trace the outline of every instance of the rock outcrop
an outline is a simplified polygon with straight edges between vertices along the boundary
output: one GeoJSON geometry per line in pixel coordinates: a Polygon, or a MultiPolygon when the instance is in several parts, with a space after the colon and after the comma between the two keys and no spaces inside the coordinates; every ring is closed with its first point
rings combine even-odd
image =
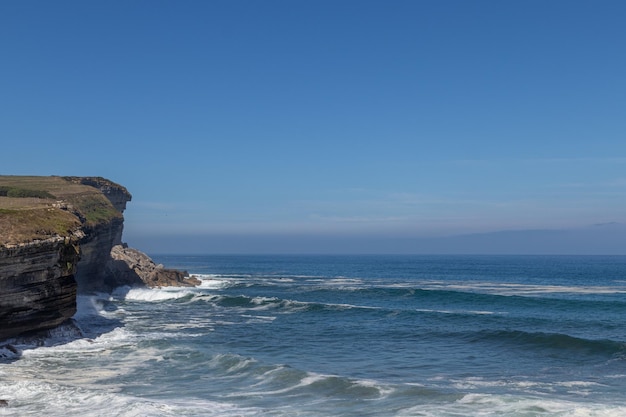
{"type": "Polygon", "coordinates": [[[136,249],[130,248],[125,245],[115,245],[111,251],[111,260],[107,266],[107,272],[108,276],[115,280],[118,285],[127,285],[131,286],[144,285],[150,287],[175,286],[189,287],[199,285],[200,281],[196,278],[192,277],[185,271],[180,271],[166,268],[162,265],[158,265],[149,257],[144,253],[136,249]]]}
{"type": "Polygon", "coordinates": [[[31,332],[50,329],[72,317],[76,311],[76,296],[78,292],[109,291],[121,285],[144,286],[196,285],[200,282],[188,278],[186,273],[162,268],[141,252],[122,246],[123,212],[132,195],[123,187],[101,177],[24,177],[0,176],[0,340],[31,332]]]}

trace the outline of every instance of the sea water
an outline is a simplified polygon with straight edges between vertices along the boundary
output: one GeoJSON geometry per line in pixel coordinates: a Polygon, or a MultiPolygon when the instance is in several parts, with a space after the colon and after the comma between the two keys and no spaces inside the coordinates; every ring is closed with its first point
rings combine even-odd
{"type": "Polygon", "coordinates": [[[198,288],[120,289],[112,294],[81,295],[74,328],[62,328],[36,343],[15,341],[13,347],[0,350],[0,399],[8,401],[8,407],[0,407],[0,416],[440,416],[626,416],[626,257],[478,256],[155,256],[155,261],[196,274],[203,282],[198,288]]]}

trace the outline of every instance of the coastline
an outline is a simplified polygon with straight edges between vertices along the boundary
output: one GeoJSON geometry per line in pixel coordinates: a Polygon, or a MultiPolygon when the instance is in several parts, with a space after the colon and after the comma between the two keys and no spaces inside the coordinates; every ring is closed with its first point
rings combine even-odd
{"type": "Polygon", "coordinates": [[[132,196],[123,186],[101,177],[66,177],[0,176],[0,320],[4,323],[0,333],[0,340],[49,331],[72,318],[76,311],[76,294],[112,291],[121,286],[149,287],[178,285],[187,286],[199,285],[185,272],[168,269],[156,264],[145,254],[122,243],[124,220],[123,213],[132,196]]]}

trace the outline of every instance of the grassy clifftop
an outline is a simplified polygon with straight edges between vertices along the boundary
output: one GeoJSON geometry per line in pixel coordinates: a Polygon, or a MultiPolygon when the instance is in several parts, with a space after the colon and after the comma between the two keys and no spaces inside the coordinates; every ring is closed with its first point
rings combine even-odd
{"type": "Polygon", "coordinates": [[[92,228],[122,216],[105,195],[91,184],[87,185],[80,183],[76,178],[15,176],[0,176],[0,245],[11,245],[58,236],[68,236],[79,228],[92,228]]]}

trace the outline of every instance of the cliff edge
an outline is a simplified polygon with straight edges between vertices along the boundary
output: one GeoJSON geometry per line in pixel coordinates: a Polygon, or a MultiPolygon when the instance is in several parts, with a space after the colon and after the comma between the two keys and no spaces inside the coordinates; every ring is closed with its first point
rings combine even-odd
{"type": "Polygon", "coordinates": [[[123,212],[132,197],[125,187],[100,177],[46,177],[0,176],[0,340],[27,333],[53,328],[72,317],[76,311],[76,295],[80,292],[109,291],[118,286],[139,286],[198,285],[185,273],[161,267],[149,268],[148,256],[138,251],[127,249],[124,257],[120,258],[118,248],[112,256],[113,247],[122,247],[123,212]]]}

